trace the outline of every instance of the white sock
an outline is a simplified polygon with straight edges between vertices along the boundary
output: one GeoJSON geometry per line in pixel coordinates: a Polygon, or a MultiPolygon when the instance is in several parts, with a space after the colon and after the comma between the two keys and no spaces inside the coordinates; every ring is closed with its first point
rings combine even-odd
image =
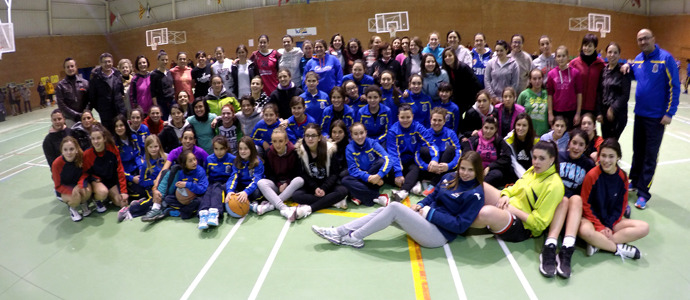
{"type": "Polygon", "coordinates": [[[548,245],[552,244],[556,246],[557,246],[557,239],[555,238],[547,238],[545,242],[545,246],[548,245]]]}
{"type": "Polygon", "coordinates": [[[152,207],[153,210],[159,209],[161,208],[161,204],[159,203],[154,203],[152,207]]]}
{"type": "Polygon", "coordinates": [[[565,236],[563,240],[562,247],[573,247],[575,243],[576,240],[575,237],[571,236],[565,236]]]}

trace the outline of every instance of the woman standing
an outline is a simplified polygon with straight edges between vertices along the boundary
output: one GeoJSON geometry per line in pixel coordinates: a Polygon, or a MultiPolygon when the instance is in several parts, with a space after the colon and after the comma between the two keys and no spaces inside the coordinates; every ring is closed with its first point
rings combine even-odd
{"type": "Polygon", "coordinates": [[[572,60],[569,64],[571,67],[575,68],[580,72],[582,88],[582,114],[589,112],[594,113],[599,95],[599,88],[602,72],[606,65],[602,59],[598,57],[596,49],[598,45],[598,39],[596,35],[590,33],[585,35],[582,40],[580,55],[572,60]]]}
{"type": "Polygon", "coordinates": [[[268,94],[272,93],[278,85],[278,78],[277,76],[279,68],[279,62],[282,56],[275,50],[269,48],[269,39],[267,35],[263,34],[258,37],[259,49],[254,51],[249,59],[257,65],[258,75],[260,75],[264,83],[264,92],[268,94]]]}
{"type": "Polygon", "coordinates": [[[193,102],[194,115],[187,118],[187,121],[191,124],[194,129],[199,146],[209,154],[213,152],[212,138],[215,136],[211,125],[212,121],[218,116],[210,112],[208,103],[202,99],[198,99],[193,102]]]}
{"type": "Polygon", "coordinates": [[[251,79],[259,75],[259,71],[257,69],[257,64],[247,59],[248,51],[245,45],[241,44],[236,48],[236,53],[238,57],[237,63],[232,65],[231,72],[234,84],[232,92],[238,100],[242,96],[248,95],[252,93],[251,86],[251,79]]]}
{"type": "Polygon", "coordinates": [[[402,65],[405,59],[409,54],[409,47],[411,40],[409,37],[405,36],[401,38],[401,52],[396,55],[395,56],[395,60],[399,62],[402,65]]]}
{"type": "Polygon", "coordinates": [[[318,90],[328,94],[334,86],[340,86],[342,82],[343,72],[340,62],[336,57],[330,54],[326,53],[326,49],[327,45],[325,40],[319,39],[314,44],[314,58],[306,64],[303,70],[303,87],[306,73],[313,71],[318,74],[320,79],[318,86],[318,90]]]}
{"type": "Polygon", "coordinates": [[[193,81],[194,88],[194,92],[193,97],[198,98],[203,97],[207,95],[211,80],[211,66],[207,62],[207,54],[203,51],[198,51],[195,56],[197,62],[196,66],[192,69],[191,74],[193,81]]]}
{"type": "Polygon", "coordinates": [[[469,50],[461,44],[461,37],[459,33],[454,30],[450,30],[447,34],[447,45],[445,49],[450,49],[456,54],[458,61],[462,62],[470,66],[472,62],[472,55],[469,50]]]}
{"type": "Polygon", "coordinates": [[[459,60],[455,53],[451,48],[448,48],[443,51],[443,62],[442,66],[444,71],[448,74],[449,82],[453,88],[453,101],[458,107],[461,115],[473,105],[475,97],[481,88],[481,86],[471,67],[467,64],[459,60]]]}
{"type": "Polygon", "coordinates": [[[409,54],[404,60],[401,67],[402,75],[404,81],[401,82],[401,90],[408,88],[407,84],[409,81],[411,76],[414,75],[420,74],[423,65],[421,51],[422,47],[422,43],[419,37],[413,37],[409,45],[409,54]]]}
{"type": "Polygon", "coordinates": [[[138,55],[135,61],[135,68],[136,72],[130,84],[130,101],[133,108],[139,107],[143,110],[144,114],[148,114],[150,109],[153,104],[152,99],[151,83],[150,72],[148,71],[149,63],[148,59],[142,55],[138,55]]]}
{"type": "Polygon", "coordinates": [[[507,52],[509,48],[507,42],[503,40],[498,40],[496,43],[495,50],[496,56],[490,60],[486,66],[484,77],[484,85],[486,90],[490,93],[491,97],[492,103],[496,104],[502,101],[501,96],[504,88],[510,86],[517,91],[519,82],[519,68],[513,57],[508,57],[507,52]]]}
{"type": "Polygon", "coordinates": [[[432,100],[437,102],[440,101],[437,90],[440,83],[443,82],[449,83],[448,75],[445,70],[441,69],[435,58],[432,54],[428,53],[423,55],[423,60],[424,66],[422,69],[421,74],[423,77],[423,88],[422,90],[425,94],[430,96],[432,100]]]}
{"type": "Polygon", "coordinates": [[[334,56],[337,57],[340,62],[341,66],[345,66],[344,49],[344,40],[342,35],[338,33],[337,33],[332,36],[330,43],[329,53],[334,56]]]}
{"type": "Polygon", "coordinates": [[[278,49],[278,52],[281,56],[279,63],[279,69],[286,69],[290,70],[293,75],[293,81],[297,86],[301,86],[301,79],[302,69],[300,68],[300,64],[301,60],[304,55],[303,51],[299,48],[294,46],[294,38],[290,35],[285,35],[282,40],[283,45],[283,49],[278,49]]]}
{"type": "Polygon", "coordinates": [[[211,65],[212,75],[217,75],[221,77],[223,84],[227,91],[232,92],[236,84],[231,75],[232,66],[233,64],[232,60],[225,57],[225,51],[223,47],[218,46],[215,50],[215,55],[216,61],[211,65]]]}
{"type": "Polygon", "coordinates": [[[179,52],[177,56],[177,65],[169,71],[172,73],[175,92],[175,95],[178,95],[181,91],[185,91],[189,96],[192,103],[194,99],[192,91],[193,84],[192,73],[191,75],[192,69],[188,67],[187,53],[183,52],[179,52]]]}
{"type": "Polygon", "coordinates": [[[299,83],[295,83],[296,88],[297,87],[301,87],[301,73],[304,69],[306,65],[313,57],[314,52],[314,48],[313,43],[309,40],[304,40],[302,46],[302,51],[304,55],[303,56],[300,60],[299,69],[300,71],[299,76],[294,76],[298,82],[299,83]]]}
{"type": "Polygon", "coordinates": [[[127,100],[130,99],[130,89],[132,78],[133,80],[132,73],[132,62],[128,59],[121,59],[118,63],[118,70],[120,71],[124,90],[123,91],[123,100],[127,114],[129,114],[132,110],[131,102],[127,100]]]}
{"type": "Polygon", "coordinates": [[[612,137],[618,139],[624,130],[627,123],[628,101],[630,97],[631,79],[630,73],[626,75],[621,73],[619,64],[620,56],[620,47],[616,42],[611,42],[606,49],[606,53],[608,61],[607,67],[603,70],[601,83],[602,87],[601,97],[598,101],[598,105],[597,120],[601,123],[602,137],[605,139],[612,137]]]}
{"type": "Polygon", "coordinates": [[[363,60],[363,54],[362,50],[361,43],[357,38],[351,38],[347,44],[347,48],[343,55],[345,59],[344,71],[342,72],[346,75],[352,73],[352,67],[355,61],[359,60],[363,60]]]}
{"type": "Polygon", "coordinates": [[[490,48],[486,46],[486,39],[484,33],[477,33],[474,38],[474,47],[472,50],[472,64],[470,64],[481,86],[481,90],[486,88],[484,84],[485,70],[486,66],[491,59],[493,54],[490,48]]]}
{"type": "Polygon", "coordinates": [[[158,68],[152,72],[150,79],[151,83],[151,93],[153,105],[158,105],[161,109],[162,119],[167,119],[170,113],[170,106],[173,104],[175,96],[175,91],[173,85],[174,80],[171,72],[167,68],[169,60],[168,55],[164,50],[160,50],[157,58],[158,62],[158,68]]]}

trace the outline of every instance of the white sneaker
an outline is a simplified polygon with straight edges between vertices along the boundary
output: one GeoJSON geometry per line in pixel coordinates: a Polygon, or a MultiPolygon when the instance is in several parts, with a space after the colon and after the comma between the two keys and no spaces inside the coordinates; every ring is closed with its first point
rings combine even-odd
{"type": "Polygon", "coordinates": [[[589,244],[587,246],[586,252],[587,256],[591,256],[598,252],[599,250],[600,249],[596,247],[589,244]]]}
{"type": "Polygon", "coordinates": [[[421,196],[424,190],[421,183],[419,182],[418,181],[410,191],[411,193],[415,195],[419,195],[421,196]]]}
{"type": "Polygon", "coordinates": [[[105,204],[101,201],[94,200],[94,202],[96,206],[96,211],[99,213],[104,213],[107,209],[105,204]]]}
{"type": "Polygon", "coordinates": [[[74,222],[78,222],[82,220],[82,216],[81,216],[76,208],[69,207],[69,210],[71,218],[74,222]]]}
{"type": "Polygon", "coordinates": [[[402,202],[404,200],[409,196],[409,193],[407,191],[403,190],[397,190],[399,191],[394,191],[392,192],[393,196],[394,197],[392,197],[394,201],[402,202]]]}
{"type": "Polygon", "coordinates": [[[296,210],[296,219],[302,219],[306,217],[312,213],[311,206],[307,205],[299,205],[296,210]]]}
{"type": "Polygon", "coordinates": [[[390,199],[388,195],[386,194],[382,194],[377,198],[372,201],[382,206],[388,206],[390,203],[390,199]]]}
{"type": "Polygon", "coordinates": [[[333,206],[337,208],[342,209],[344,210],[348,208],[347,203],[347,196],[340,201],[334,204],[333,206]]]}
{"type": "Polygon", "coordinates": [[[280,214],[284,217],[290,222],[294,222],[296,218],[296,211],[297,207],[288,207],[280,211],[280,214]]]}
{"type": "Polygon", "coordinates": [[[208,210],[208,214],[207,225],[212,226],[218,226],[219,224],[219,219],[218,221],[219,216],[219,212],[217,208],[211,208],[208,210]]]}
{"type": "Polygon", "coordinates": [[[208,210],[202,210],[200,211],[199,212],[199,218],[198,229],[201,230],[208,229],[208,214],[209,214],[208,210]]]}
{"type": "Polygon", "coordinates": [[[268,201],[264,200],[266,201],[262,201],[256,208],[256,211],[257,215],[262,215],[270,211],[275,210],[275,206],[268,201]]]}
{"type": "Polygon", "coordinates": [[[621,256],[622,258],[626,258],[639,259],[640,257],[640,253],[639,249],[634,246],[625,244],[617,244],[617,250],[615,254],[613,255],[621,256]]]}
{"type": "Polygon", "coordinates": [[[89,207],[88,202],[83,202],[85,203],[81,203],[82,215],[85,217],[89,216],[92,212],[92,211],[89,207]]]}
{"type": "Polygon", "coordinates": [[[321,237],[336,245],[340,245],[341,243],[342,236],[338,234],[336,229],[332,227],[319,227],[315,225],[312,225],[312,231],[321,237]]]}
{"type": "Polygon", "coordinates": [[[351,233],[344,236],[342,236],[340,243],[342,245],[350,246],[354,248],[362,248],[364,245],[364,241],[361,239],[359,239],[352,237],[351,233]]]}

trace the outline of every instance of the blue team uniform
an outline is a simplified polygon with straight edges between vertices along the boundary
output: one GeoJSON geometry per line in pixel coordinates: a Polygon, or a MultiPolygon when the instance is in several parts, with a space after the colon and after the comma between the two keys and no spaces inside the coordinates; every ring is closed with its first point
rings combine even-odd
{"type": "Polygon", "coordinates": [[[376,139],[381,145],[385,145],[387,137],[389,125],[391,124],[390,113],[390,109],[386,106],[382,104],[379,104],[379,111],[376,116],[372,115],[369,109],[369,105],[362,107],[358,112],[355,120],[363,124],[367,131],[368,136],[376,139]]]}
{"type": "Polygon", "coordinates": [[[430,127],[430,121],[431,105],[432,101],[431,97],[421,92],[419,94],[415,94],[408,90],[408,97],[402,98],[400,103],[407,103],[411,105],[414,116],[414,121],[419,122],[422,126],[426,127],[430,127]]]}
{"type": "Polygon", "coordinates": [[[288,138],[293,144],[299,139],[304,137],[305,126],[310,123],[316,123],[315,119],[310,116],[305,114],[305,119],[303,123],[299,124],[295,121],[295,117],[291,116],[288,120],[287,130],[288,138]]]}
{"type": "Polygon", "coordinates": [[[441,107],[447,110],[446,120],[445,127],[449,128],[455,132],[459,132],[459,125],[461,116],[459,111],[459,107],[453,102],[449,101],[448,103],[436,102],[432,103],[432,109],[436,107],[441,107]]]}
{"type": "Polygon", "coordinates": [[[395,177],[403,176],[403,164],[407,164],[413,160],[422,170],[428,170],[428,164],[421,159],[420,152],[420,148],[424,146],[428,147],[432,160],[438,162],[439,158],[439,154],[436,148],[432,143],[433,139],[424,126],[414,120],[409,128],[401,128],[399,121],[392,125],[388,135],[387,144],[387,151],[391,157],[395,177]]]}
{"type": "Polygon", "coordinates": [[[304,99],[305,103],[305,114],[309,115],[315,120],[321,120],[323,110],[330,105],[328,94],[322,91],[317,91],[317,95],[313,95],[307,91],[305,91],[299,96],[304,99]]]}

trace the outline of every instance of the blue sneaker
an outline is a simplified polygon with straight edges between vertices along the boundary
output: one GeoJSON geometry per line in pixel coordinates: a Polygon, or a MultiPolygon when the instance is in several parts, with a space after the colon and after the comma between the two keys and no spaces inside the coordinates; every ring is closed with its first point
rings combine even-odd
{"type": "Polygon", "coordinates": [[[166,214],[172,217],[180,217],[181,214],[179,210],[170,208],[167,208],[165,211],[166,214]]]}
{"type": "Polygon", "coordinates": [[[635,207],[642,210],[646,208],[647,199],[646,199],[643,197],[639,197],[635,204],[635,207]]]}

